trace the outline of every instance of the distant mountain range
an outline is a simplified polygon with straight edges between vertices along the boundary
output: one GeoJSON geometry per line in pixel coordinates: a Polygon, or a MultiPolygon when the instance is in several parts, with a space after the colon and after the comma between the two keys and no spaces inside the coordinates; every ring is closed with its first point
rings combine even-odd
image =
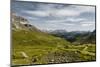
{"type": "Polygon", "coordinates": [[[92,31],[94,32],[84,31],[76,31],[68,32],[64,30],[57,30],[49,32],[51,34],[55,36],[63,38],[67,40],[68,41],[77,43],[81,44],[88,43],[95,43],[96,37],[96,30],[92,31]]]}

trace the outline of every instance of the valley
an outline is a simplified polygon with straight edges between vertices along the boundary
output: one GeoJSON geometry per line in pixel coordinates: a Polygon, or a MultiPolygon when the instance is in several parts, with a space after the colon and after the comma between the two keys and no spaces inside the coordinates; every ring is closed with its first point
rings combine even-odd
{"type": "MultiPolygon", "coordinates": [[[[88,61],[95,61],[96,59],[96,47],[95,38],[95,34],[92,33],[94,32],[89,32],[87,35],[86,31],[84,34],[78,33],[78,36],[75,35],[75,40],[73,41],[72,42],[70,38],[69,40],[64,37],[68,34],[65,33],[63,38],[61,34],[62,33],[58,34],[58,32],[54,34],[44,32],[38,29],[34,26],[28,23],[28,20],[24,19],[26,18],[16,16],[15,14],[11,15],[13,16],[12,25],[12,65],[28,65],[33,64],[31,65],[42,64],[46,64],[63,63],[64,63],[80,62],[81,60],[81,62],[88,61]]],[[[74,32],[73,32],[72,35],[76,33],[74,32]]]]}

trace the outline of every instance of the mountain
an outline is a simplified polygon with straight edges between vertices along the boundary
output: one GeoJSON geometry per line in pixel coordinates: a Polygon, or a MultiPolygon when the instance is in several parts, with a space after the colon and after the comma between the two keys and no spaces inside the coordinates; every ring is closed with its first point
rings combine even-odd
{"type": "Polygon", "coordinates": [[[88,44],[89,43],[96,44],[96,30],[92,31],[94,32],[90,32],[86,35],[81,36],[76,42],[80,42],[80,44],[84,44],[84,43],[88,44]]]}
{"type": "Polygon", "coordinates": [[[12,13],[12,24],[11,22],[12,26],[12,30],[28,30],[33,31],[31,30],[36,31],[41,31],[37,29],[37,28],[30,24],[28,20],[20,16],[18,16],[14,13],[12,13]]]}
{"type": "MultiPolygon", "coordinates": [[[[95,45],[89,45],[87,49],[86,51],[84,48],[86,48],[87,46],[83,45],[85,46],[75,46],[71,44],[73,43],[71,43],[64,39],[64,38],[52,35],[51,34],[40,30],[34,26],[29,23],[28,20],[23,17],[19,16],[15,15],[17,14],[12,14],[12,23],[11,21],[12,27],[12,65],[22,65],[39,64],[43,64],[60,63],[76,62],[83,61],[94,61],[95,59],[95,48],[94,50],[95,45]],[[92,49],[90,50],[88,51],[88,49],[92,49]],[[84,49],[84,51],[82,50],[84,49]]],[[[64,30],[62,31],[59,32],[63,34],[66,34],[64,30]]],[[[67,35],[71,34],[75,34],[76,35],[75,33],[68,33],[67,35]]]]}
{"type": "Polygon", "coordinates": [[[85,31],[76,31],[68,32],[64,30],[56,30],[49,33],[55,36],[63,38],[72,43],[83,44],[87,43],[91,43],[95,44],[96,34],[95,29],[93,32],[85,31]]]}
{"type": "Polygon", "coordinates": [[[83,35],[88,33],[89,32],[81,31],[76,31],[68,32],[64,30],[56,30],[49,33],[55,36],[63,38],[70,42],[74,42],[78,39],[76,38],[79,37],[83,35]]]}

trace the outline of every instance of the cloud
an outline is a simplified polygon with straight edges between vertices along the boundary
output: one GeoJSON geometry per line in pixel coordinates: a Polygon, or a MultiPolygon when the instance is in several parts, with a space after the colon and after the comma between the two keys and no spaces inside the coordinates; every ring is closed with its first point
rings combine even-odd
{"type": "Polygon", "coordinates": [[[85,26],[90,26],[94,24],[81,24],[81,25],[87,27],[85,26]]]}
{"type": "Polygon", "coordinates": [[[84,27],[89,26],[87,27],[92,26],[96,24],[93,22],[81,22],[81,26],[82,26],[84,27]]]}
{"type": "Polygon", "coordinates": [[[16,2],[18,3],[13,5],[15,5],[15,8],[12,8],[21,14],[24,13],[22,14],[26,14],[33,17],[35,16],[36,17],[41,17],[41,18],[45,17],[48,19],[54,18],[58,19],[56,18],[60,19],[58,18],[72,17],[76,17],[80,18],[78,17],[85,18],[85,17],[88,18],[92,17],[94,16],[90,16],[86,17],[87,16],[84,17],[84,15],[90,15],[94,14],[95,10],[94,11],[95,7],[87,6],[72,5],[60,4],[50,4],[46,3],[48,4],[44,3],[36,3],[32,2],[34,3],[20,2],[16,2]],[[47,18],[48,16],[49,18],[47,18]],[[90,13],[92,14],[89,14],[90,13]]]}
{"type": "Polygon", "coordinates": [[[43,11],[23,11],[21,12],[29,14],[34,17],[35,16],[40,17],[44,17],[49,16],[49,12],[43,11]]]}
{"type": "Polygon", "coordinates": [[[84,21],[80,23],[87,24],[95,24],[95,22],[91,21],[84,21]]]}
{"type": "Polygon", "coordinates": [[[76,22],[85,21],[87,19],[81,18],[68,18],[67,21],[76,22]]]}
{"type": "MultiPolygon", "coordinates": [[[[95,12],[94,8],[96,7],[84,6],[79,6],[73,5],[75,6],[71,5],[68,6],[67,4],[65,8],[65,5],[53,4],[44,4],[38,3],[38,5],[35,4],[37,3],[34,4],[32,5],[37,7],[29,7],[27,8],[28,10],[26,10],[25,6],[24,8],[20,10],[18,9],[22,7],[21,5],[19,8],[15,8],[22,12],[28,13],[29,14],[33,14],[34,16],[34,14],[38,16],[49,16],[49,15],[53,17],[60,17],[73,16],[78,16],[82,13],[87,12],[95,12]],[[30,8],[31,10],[28,9],[30,8]],[[33,10],[31,9],[33,8],[33,10]],[[60,8],[59,9],[59,7],[60,7],[60,8]],[[24,9],[25,9],[25,10],[24,11],[24,9]]],[[[26,3],[25,2],[25,4],[26,4],[26,3]]]]}
{"type": "Polygon", "coordinates": [[[94,27],[95,25],[95,7],[89,6],[74,5],[64,4],[59,4],[45,3],[29,2],[21,2],[15,1],[17,2],[13,2],[12,7],[12,11],[13,11],[21,16],[22,16],[26,18],[30,21],[30,23],[36,26],[37,28],[47,30],[45,29],[52,30],[60,29],[73,30],[88,30],[86,29],[87,27],[89,31],[90,30],[96,27],[94,27]]]}

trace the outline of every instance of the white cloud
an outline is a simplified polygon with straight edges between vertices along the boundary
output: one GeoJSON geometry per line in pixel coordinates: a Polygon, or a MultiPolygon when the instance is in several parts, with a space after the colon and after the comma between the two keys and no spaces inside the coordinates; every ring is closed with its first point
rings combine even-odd
{"type": "Polygon", "coordinates": [[[82,6],[76,5],[72,5],[68,8],[71,10],[73,10],[79,12],[95,12],[95,9],[94,11],[95,7],[91,6],[82,6]]]}
{"type": "Polygon", "coordinates": [[[94,13],[95,12],[94,8],[95,10],[95,7],[87,6],[77,6],[73,5],[75,6],[71,6],[60,9],[55,9],[51,11],[55,13],[55,16],[78,16],[82,13],[86,12],[90,12],[94,13]],[[70,8],[69,9],[69,7],[70,7],[70,8]]]}
{"type": "Polygon", "coordinates": [[[95,24],[95,22],[91,21],[84,21],[80,23],[87,24],[95,24]]]}
{"type": "Polygon", "coordinates": [[[44,17],[49,16],[49,12],[43,11],[30,11],[26,10],[28,11],[23,11],[23,13],[31,14],[29,15],[34,17],[35,16],[40,17],[44,17]]]}
{"type": "Polygon", "coordinates": [[[67,21],[76,22],[87,20],[83,18],[67,18],[67,21]]]}
{"type": "Polygon", "coordinates": [[[22,11],[22,12],[33,15],[33,16],[36,15],[34,16],[44,17],[48,16],[55,17],[60,17],[73,16],[78,16],[80,14],[78,12],[70,10],[66,10],[62,9],[63,10],[54,9],[53,10],[49,10],[48,12],[48,10],[44,11],[36,10],[38,11],[22,11]]]}
{"type": "Polygon", "coordinates": [[[71,26],[76,25],[71,23],[67,23],[63,25],[71,26]]]}
{"type": "Polygon", "coordinates": [[[81,26],[93,26],[94,25],[95,27],[95,22],[89,21],[83,21],[85,22],[81,22],[81,26]]]}
{"type": "Polygon", "coordinates": [[[92,26],[94,24],[81,24],[81,25],[86,27],[87,26],[92,26]]]}
{"type": "Polygon", "coordinates": [[[78,16],[79,14],[79,13],[73,10],[69,10],[65,9],[67,10],[64,9],[55,11],[56,12],[55,15],[58,16],[78,16]]]}
{"type": "MultiPolygon", "coordinates": [[[[64,17],[66,18],[61,18],[51,19],[47,19],[49,20],[44,19],[44,22],[51,23],[79,23],[79,22],[86,23],[87,20],[83,18],[75,18],[69,17],[71,18],[64,17]],[[85,21],[86,22],[84,22],[84,21],[85,21]]],[[[91,23],[90,21],[89,23],[91,23]]]]}
{"type": "Polygon", "coordinates": [[[95,12],[95,9],[94,11],[95,7],[89,6],[77,6],[77,9],[81,12],[95,12]]]}

